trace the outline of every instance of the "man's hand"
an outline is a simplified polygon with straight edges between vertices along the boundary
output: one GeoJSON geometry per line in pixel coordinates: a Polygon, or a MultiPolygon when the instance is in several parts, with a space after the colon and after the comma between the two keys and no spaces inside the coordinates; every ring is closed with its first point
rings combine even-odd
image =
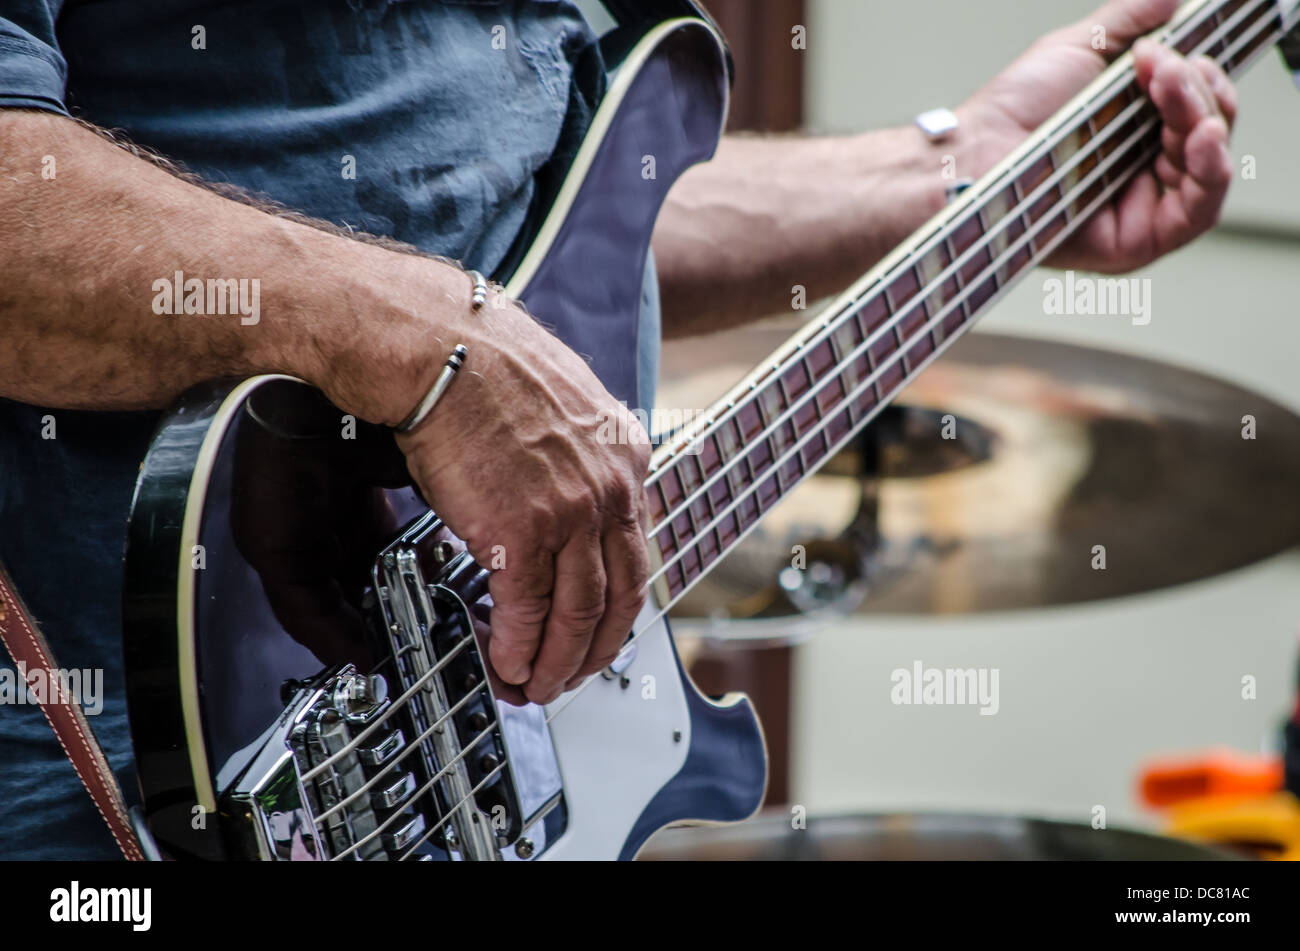
{"type": "Polygon", "coordinates": [[[528,700],[545,704],[615,659],[644,601],[648,564],[643,484],[650,455],[649,440],[635,418],[611,397],[584,361],[514,303],[494,294],[479,312],[470,311],[470,279],[462,274],[456,295],[434,307],[453,316],[409,351],[393,350],[382,373],[359,389],[349,367],[322,387],[342,409],[392,424],[403,417],[422,399],[455,343],[467,345],[467,361],[428,419],[410,434],[397,438],[410,472],[426,499],[484,568],[494,568],[489,587],[492,598],[490,660],[502,681],[521,685],[528,700]],[[612,445],[600,433],[629,433],[628,444],[612,445]]]}
{"type": "MultiPolygon", "coordinates": [[[[1157,107],[1164,123],[1163,150],[1152,169],[1143,171],[1079,232],[1066,241],[1048,262],[1052,266],[1112,273],[1133,270],[1188,243],[1217,224],[1234,170],[1228,144],[1237,109],[1236,93],[1226,74],[1208,57],[1189,60],[1154,42],[1141,40],[1133,48],[1138,81],[1157,107]]],[[[964,105],[959,113],[977,145],[976,173],[987,171],[1103,71],[1105,67],[1138,39],[1166,22],[1178,8],[1178,0],[1112,0],[1087,19],[1043,37],[964,105]],[[1104,28],[1105,50],[1093,49],[1098,27],[1104,28]]]]}

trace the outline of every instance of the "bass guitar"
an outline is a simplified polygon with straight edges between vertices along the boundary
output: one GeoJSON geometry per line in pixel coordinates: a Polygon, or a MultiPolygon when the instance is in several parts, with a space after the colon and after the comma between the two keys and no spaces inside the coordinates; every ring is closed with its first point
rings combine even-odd
{"type": "MultiPolygon", "coordinates": [[[[729,393],[654,453],[647,481],[652,587],[647,605],[614,664],[545,707],[520,702],[486,664],[489,566],[478,566],[411,485],[390,434],[362,424],[341,439],[342,414],[309,385],[280,375],[210,383],[192,390],[167,414],[141,468],[131,511],[125,567],[125,654],[129,712],[148,833],[171,856],[211,859],[412,860],[631,859],[658,828],[681,821],[735,822],[757,811],[766,785],[766,754],[760,726],[745,697],[704,698],[681,668],[665,613],[794,487],[851,440],[918,374],[1159,153],[1160,124],[1125,55],[1009,156],[785,343],[729,393]]],[[[724,124],[728,96],[726,48],[710,22],[684,16],[653,25],[626,46],[590,129],[505,289],[577,349],[607,326],[634,326],[652,228],[667,190],[684,169],[713,155],[724,124]],[[654,155],[656,175],[640,175],[645,155],[654,155]]],[[[1234,75],[1280,41],[1293,69],[1300,69],[1300,0],[1192,0],[1158,36],[1185,55],[1208,54],[1234,75]]],[[[630,345],[604,349],[593,367],[615,396],[628,400],[630,345]]]]}

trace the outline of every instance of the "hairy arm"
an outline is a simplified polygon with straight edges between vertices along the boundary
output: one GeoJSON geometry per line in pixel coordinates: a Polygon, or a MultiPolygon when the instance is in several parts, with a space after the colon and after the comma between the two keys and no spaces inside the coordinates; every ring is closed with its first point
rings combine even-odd
{"type": "Polygon", "coordinates": [[[436,259],[364,243],[215,194],[117,146],[73,120],[36,112],[0,111],[0,260],[5,261],[0,300],[0,396],[55,408],[132,409],[164,407],[190,384],[217,377],[275,371],[295,375],[320,387],[343,412],[388,426],[402,421],[428,390],[455,343],[468,345],[468,364],[427,422],[398,440],[416,484],[484,566],[498,544],[507,552],[507,568],[494,573],[491,658],[500,676],[535,702],[550,702],[570,683],[607,665],[617,653],[642,603],[647,572],[642,484],[650,452],[645,442],[604,446],[600,426],[619,417],[633,434],[640,427],[610,396],[583,361],[512,302],[497,297],[471,318],[471,279],[457,267],[436,259]],[[179,272],[202,279],[258,279],[261,315],[255,324],[236,316],[157,315],[154,282],[179,272]],[[40,175],[45,155],[55,156],[55,177],[40,175]]]}
{"type": "MultiPolygon", "coordinates": [[[[0,302],[7,346],[0,348],[0,396],[57,408],[134,409],[163,407],[192,383],[227,375],[286,371],[328,388],[347,375],[377,375],[388,351],[428,352],[427,334],[446,336],[451,329],[441,317],[466,310],[468,279],[452,265],[355,241],[221,196],[125,150],[77,122],[47,113],[0,110],[0,252],[7,271],[0,302]],[[153,309],[153,283],[178,271],[199,279],[257,279],[260,283],[260,320],[251,326],[237,316],[157,315],[153,309]],[[42,177],[43,156],[54,157],[54,177],[42,177]]],[[[363,419],[394,424],[418,400],[421,380],[413,379],[360,399],[363,419]]]]}
{"type": "MultiPolygon", "coordinates": [[[[914,128],[823,138],[727,138],[714,162],[689,170],[668,196],[653,243],[660,267],[666,336],[682,336],[713,331],[790,308],[793,285],[805,287],[808,301],[839,291],[865,272],[943,206],[949,174],[977,180],[1096,77],[1128,47],[1173,16],[1179,0],[1111,0],[1087,18],[1042,37],[956,111],[962,125],[952,140],[933,146],[914,128]],[[1099,25],[1108,39],[1103,49],[1093,46],[1099,25]]],[[[1233,172],[1227,141],[1236,113],[1236,94],[1226,74],[1206,57],[1189,61],[1165,47],[1141,41],[1133,47],[1138,82],[1156,106],[1164,123],[1163,150],[1152,169],[1139,175],[1054,255],[1049,264],[1107,272],[1130,271],[1193,240],[1216,224],[1233,172]]]]}
{"type": "Polygon", "coordinates": [[[670,193],[655,231],[654,248],[660,274],[665,336],[676,337],[709,332],[789,308],[795,284],[804,288],[809,302],[844,288],[944,206],[945,199],[944,156],[958,155],[957,168],[963,167],[964,129],[952,141],[933,146],[917,129],[909,128],[844,137],[818,138],[731,136],[724,139],[714,160],[688,171],[670,193]]]}

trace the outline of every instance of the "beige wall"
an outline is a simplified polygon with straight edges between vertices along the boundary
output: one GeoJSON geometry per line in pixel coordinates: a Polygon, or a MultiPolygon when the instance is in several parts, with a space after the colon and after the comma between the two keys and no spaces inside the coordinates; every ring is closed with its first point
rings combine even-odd
{"type": "MultiPolygon", "coordinates": [[[[1072,20],[1084,18],[1096,5],[1088,0],[1053,0],[1049,3],[1026,0],[935,0],[901,3],[878,0],[809,0],[806,113],[810,127],[824,131],[848,131],[910,122],[917,113],[936,106],[958,104],[1039,35],[1072,20]]],[[[1237,183],[1225,220],[1234,224],[1262,224],[1300,230],[1300,95],[1275,52],[1263,57],[1241,83],[1242,107],[1236,142],[1238,156],[1255,155],[1259,178],[1237,183]]]]}
{"type": "MultiPolygon", "coordinates": [[[[1270,741],[1293,698],[1296,628],[1300,618],[1300,554],[1293,553],[1226,576],[1150,595],[1076,607],[964,618],[910,618],[838,625],[797,650],[793,795],[812,811],[933,808],[1046,813],[1086,821],[1093,805],[1106,805],[1112,823],[1152,822],[1132,795],[1137,767],[1147,756],[1223,744],[1250,750],[1270,741]],[[993,666],[1002,668],[1002,710],[995,717],[980,717],[970,708],[895,707],[888,701],[889,672],[919,659],[929,666],[993,666]],[[1258,700],[1242,700],[1238,683],[1246,673],[1259,678],[1258,700]]],[[[1300,183],[1300,95],[1271,53],[1241,84],[1242,108],[1236,151],[1257,156],[1258,180],[1236,182],[1225,221],[1236,227],[1198,243],[1138,275],[1151,278],[1154,309],[1151,325],[1134,328],[1128,321],[1044,316],[1042,276],[1030,277],[983,322],[982,329],[1049,337],[1133,352],[1218,374],[1300,410],[1300,183]],[[1285,237],[1266,241],[1242,236],[1260,225],[1285,237]]],[[[884,3],[876,0],[810,0],[807,112],[814,129],[840,131],[903,123],[925,108],[956,103],[1039,33],[1091,9],[1087,0],[884,3]]]]}

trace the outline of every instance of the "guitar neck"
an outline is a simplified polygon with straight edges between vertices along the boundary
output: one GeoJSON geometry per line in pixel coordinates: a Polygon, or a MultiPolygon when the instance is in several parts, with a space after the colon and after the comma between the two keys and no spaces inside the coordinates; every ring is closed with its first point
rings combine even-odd
{"type": "MultiPolygon", "coordinates": [[[[649,536],[660,603],[666,610],[737,544],[790,491],[863,429],[908,383],[1155,157],[1161,144],[1159,116],[1137,83],[1131,56],[1126,54],[1004,161],[913,236],[653,457],[646,487],[652,524],[649,536]]],[[[1238,74],[1300,23],[1300,0],[1199,0],[1185,5],[1159,38],[1185,55],[1209,55],[1231,75],[1238,74]]]]}

